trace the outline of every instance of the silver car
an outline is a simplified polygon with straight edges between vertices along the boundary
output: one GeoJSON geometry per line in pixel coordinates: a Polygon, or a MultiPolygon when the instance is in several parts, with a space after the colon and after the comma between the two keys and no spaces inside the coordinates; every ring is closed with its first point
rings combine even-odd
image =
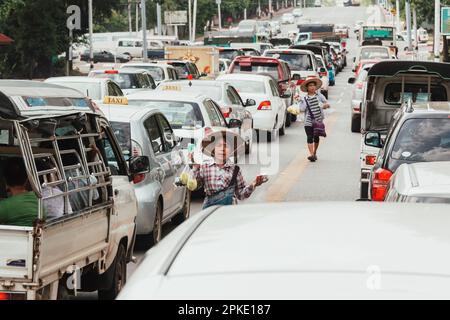
{"type": "Polygon", "coordinates": [[[157,244],[161,239],[161,231],[162,225],[171,220],[178,224],[190,217],[191,194],[185,187],[175,187],[175,178],[181,175],[184,167],[179,144],[168,121],[162,113],[155,109],[118,105],[110,105],[102,109],[109,119],[126,159],[136,156],[145,156],[149,157],[151,172],[145,175],[137,176],[134,180],[135,191],[138,201],[137,234],[150,236],[150,244],[157,244]]]}

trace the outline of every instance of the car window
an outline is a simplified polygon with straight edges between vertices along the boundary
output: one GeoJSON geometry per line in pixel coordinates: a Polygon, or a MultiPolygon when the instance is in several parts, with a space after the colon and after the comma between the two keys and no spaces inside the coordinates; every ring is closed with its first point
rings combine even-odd
{"type": "Polygon", "coordinates": [[[233,67],[232,73],[242,73],[265,74],[270,76],[276,80],[281,80],[279,74],[279,65],[277,64],[271,64],[252,62],[253,63],[249,66],[245,65],[245,66],[237,64],[235,64],[234,69],[233,67]]]}
{"type": "Polygon", "coordinates": [[[151,146],[153,151],[155,155],[159,155],[163,153],[164,152],[164,148],[163,139],[156,119],[155,116],[151,116],[146,120],[144,122],[144,126],[151,142],[151,146]]]}
{"type": "Polygon", "coordinates": [[[165,117],[159,114],[155,117],[157,117],[160,128],[163,135],[165,150],[167,152],[171,151],[176,145],[175,137],[172,129],[169,123],[165,117]]]}
{"type": "Polygon", "coordinates": [[[229,86],[227,90],[227,94],[229,99],[233,105],[242,105],[242,101],[239,94],[237,92],[232,86],[229,86]]]}
{"type": "Polygon", "coordinates": [[[105,129],[104,133],[102,137],[102,145],[105,152],[108,167],[109,167],[113,176],[123,175],[127,175],[126,170],[122,162],[122,158],[120,155],[121,150],[117,150],[114,146],[112,137],[114,136],[110,129],[105,129]]]}
{"type": "Polygon", "coordinates": [[[118,85],[112,81],[108,82],[108,95],[111,96],[123,96],[123,93],[118,85]]]}
{"type": "Polygon", "coordinates": [[[279,96],[279,92],[278,87],[274,82],[273,80],[270,80],[270,86],[272,91],[272,95],[275,97],[278,97],[279,96]]]}
{"type": "Polygon", "coordinates": [[[414,102],[442,101],[447,101],[447,94],[446,90],[443,86],[437,85],[431,85],[431,97],[429,97],[428,92],[428,84],[425,83],[421,84],[416,84],[406,83],[404,87],[403,96],[402,100],[402,83],[391,83],[386,86],[384,94],[384,101],[386,104],[397,105],[410,99],[414,102]]]}
{"type": "Polygon", "coordinates": [[[217,111],[215,105],[210,101],[212,100],[205,100],[204,103],[203,103],[209,118],[210,118],[211,124],[212,126],[217,127],[226,127],[226,124],[223,123],[220,115],[219,114],[220,111],[217,111]]]}
{"type": "Polygon", "coordinates": [[[410,119],[405,121],[400,129],[392,150],[391,157],[396,160],[420,162],[439,161],[450,161],[450,118],[435,118],[433,119],[410,119]]]}

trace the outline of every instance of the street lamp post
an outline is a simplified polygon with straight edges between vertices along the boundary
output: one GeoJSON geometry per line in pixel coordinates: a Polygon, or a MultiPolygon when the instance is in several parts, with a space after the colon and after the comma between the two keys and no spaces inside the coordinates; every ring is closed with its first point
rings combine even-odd
{"type": "Polygon", "coordinates": [[[410,0],[406,0],[405,7],[406,18],[407,30],[407,36],[408,50],[410,53],[412,49],[411,24],[411,13],[410,0]]]}
{"type": "Polygon", "coordinates": [[[222,28],[222,24],[221,13],[221,0],[216,0],[216,1],[218,8],[218,22],[219,32],[222,28]]]}
{"type": "Polygon", "coordinates": [[[146,0],[141,0],[141,20],[142,24],[143,42],[143,61],[146,62],[147,62],[148,58],[147,43],[147,33],[146,14],[146,0]]]}
{"type": "Polygon", "coordinates": [[[89,30],[89,40],[90,48],[90,70],[92,70],[94,69],[94,65],[93,40],[93,0],[88,0],[88,10],[89,30]]]}
{"type": "Polygon", "coordinates": [[[440,0],[435,0],[435,18],[434,37],[434,56],[435,60],[440,59],[440,0]]]}

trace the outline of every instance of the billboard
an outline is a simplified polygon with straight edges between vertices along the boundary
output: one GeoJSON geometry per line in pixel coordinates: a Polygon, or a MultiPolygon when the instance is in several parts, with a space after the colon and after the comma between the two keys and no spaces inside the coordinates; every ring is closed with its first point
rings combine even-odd
{"type": "Polygon", "coordinates": [[[444,35],[450,35],[450,7],[442,7],[441,10],[441,34],[444,35]]]}
{"type": "Polygon", "coordinates": [[[186,25],[188,22],[187,11],[165,11],[164,16],[164,20],[166,25],[186,25]]]}

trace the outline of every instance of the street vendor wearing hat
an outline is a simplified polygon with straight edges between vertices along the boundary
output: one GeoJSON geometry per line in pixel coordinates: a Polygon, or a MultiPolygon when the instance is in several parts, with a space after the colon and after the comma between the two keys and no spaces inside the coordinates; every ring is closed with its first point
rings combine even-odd
{"type": "Polygon", "coordinates": [[[307,142],[310,155],[308,158],[311,162],[317,161],[317,152],[320,141],[320,136],[315,131],[313,127],[313,122],[316,121],[323,122],[324,118],[324,114],[323,110],[330,108],[330,106],[327,100],[319,91],[322,85],[322,81],[318,78],[313,76],[306,79],[301,85],[301,91],[307,93],[307,95],[299,101],[299,109],[305,112],[305,130],[307,137],[307,142]]]}
{"type": "MultiPolygon", "coordinates": [[[[250,197],[256,188],[268,180],[265,176],[257,176],[250,185],[246,185],[240,167],[231,162],[230,157],[237,156],[245,149],[245,144],[243,140],[239,135],[227,130],[223,130],[216,132],[209,132],[202,141],[202,152],[207,156],[212,157],[214,161],[202,164],[194,164],[193,169],[193,176],[197,183],[197,188],[203,185],[206,196],[202,209],[216,205],[228,205],[237,204],[237,200],[243,200],[250,197]]],[[[190,156],[193,161],[193,154],[190,156]]]]}

